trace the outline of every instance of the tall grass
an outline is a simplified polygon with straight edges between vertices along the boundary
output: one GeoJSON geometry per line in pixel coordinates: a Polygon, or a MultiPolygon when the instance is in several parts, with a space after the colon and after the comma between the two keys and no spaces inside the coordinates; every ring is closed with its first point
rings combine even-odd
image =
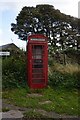
{"type": "Polygon", "coordinates": [[[54,71],[55,70],[60,72],[64,74],[66,73],[73,74],[79,72],[80,72],[80,66],[77,64],[68,64],[64,65],[56,63],[56,65],[55,63],[53,67],[52,65],[52,70],[54,71]]]}
{"type": "Polygon", "coordinates": [[[64,65],[56,63],[55,64],[49,67],[49,84],[52,86],[57,87],[61,87],[74,88],[72,87],[77,88],[79,87],[79,83],[80,71],[80,66],[77,64],[70,64],[64,65]]]}

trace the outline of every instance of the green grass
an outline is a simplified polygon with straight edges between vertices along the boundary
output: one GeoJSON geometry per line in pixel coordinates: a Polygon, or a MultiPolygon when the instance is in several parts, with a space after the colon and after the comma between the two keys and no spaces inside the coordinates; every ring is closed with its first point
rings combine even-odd
{"type": "Polygon", "coordinates": [[[2,108],[2,112],[7,112],[11,109],[4,107],[6,108],[2,108]]]}
{"type": "Polygon", "coordinates": [[[3,98],[8,99],[8,102],[21,107],[24,107],[36,109],[36,108],[38,109],[42,109],[48,111],[53,111],[57,113],[69,115],[77,115],[79,114],[80,116],[80,113],[78,113],[79,109],[78,111],[78,91],[75,89],[70,90],[66,89],[59,89],[61,88],[57,89],[59,88],[55,89],[50,88],[52,87],[47,87],[47,88],[40,90],[38,90],[38,94],[42,94],[42,96],[36,97],[30,97],[29,98],[28,93],[37,93],[37,90],[31,91],[24,88],[19,88],[11,90],[4,91],[3,94],[3,98]],[[41,104],[39,103],[44,101],[51,101],[51,103],[45,104],[41,104]]]}

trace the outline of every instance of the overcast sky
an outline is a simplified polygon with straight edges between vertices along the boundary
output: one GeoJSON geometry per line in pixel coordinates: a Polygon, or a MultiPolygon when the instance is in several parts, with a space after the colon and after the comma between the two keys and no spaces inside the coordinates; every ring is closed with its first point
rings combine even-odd
{"type": "Polygon", "coordinates": [[[19,40],[17,35],[16,35],[12,32],[11,31],[11,23],[14,23],[15,21],[15,19],[18,14],[24,6],[35,6],[39,4],[49,4],[54,6],[56,8],[54,9],[59,9],[61,12],[67,14],[65,15],[70,15],[76,17],[80,17],[79,12],[78,12],[80,9],[80,3],[78,6],[79,0],[14,0],[14,2],[11,1],[13,0],[0,0],[0,45],[9,44],[7,43],[12,43],[12,42],[16,44],[18,47],[23,48],[25,49],[26,43],[27,42],[19,40]]]}

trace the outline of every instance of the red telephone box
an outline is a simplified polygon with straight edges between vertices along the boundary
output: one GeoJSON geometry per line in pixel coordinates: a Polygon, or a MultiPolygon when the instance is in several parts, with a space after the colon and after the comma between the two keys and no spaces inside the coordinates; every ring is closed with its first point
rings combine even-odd
{"type": "Polygon", "coordinates": [[[43,88],[47,86],[48,76],[48,48],[47,37],[43,35],[39,34],[33,34],[35,35],[31,35],[28,37],[27,52],[27,58],[28,62],[27,60],[28,75],[28,84],[30,88],[36,88],[34,89],[43,88]]]}

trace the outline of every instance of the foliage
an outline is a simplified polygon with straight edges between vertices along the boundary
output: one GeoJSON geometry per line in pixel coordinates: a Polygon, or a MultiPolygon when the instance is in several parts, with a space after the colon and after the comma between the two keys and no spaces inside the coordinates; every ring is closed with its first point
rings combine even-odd
{"type": "Polygon", "coordinates": [[[65,52],[67,56],[67,57],[71,58],[71,62],[74,61],[74,63],[78,63],[80,66],[80,50],[69,49],[66,51],[65,52]]]}
{"type": "Polygon", "coordinates": [[[49,73],[49,85],[53,87],[58,87],[73,88],[78,88],[79,86],[79,82],[80,70],[78,66],[76,65],[67,64],[69,65],[64,65],[56,64],[56,63],[48,70],[50,70],[49,73]]]}
{"type": "Polygon", "coordinates": [[[13,88],[23,86],[27,85],[26,84],[26,63],[25,59],[21,57],[21,55],[19,55],[19,57],[16,58],[15,56],[13,57],[14,56],[7,58],[3,59],[2,64],[3,62],[2,67],[2,87],[5,88],[13,88]]]}
{"type": "Polygon", "coordinates": [[[56,71],[51,75],[49,77],[49,84],[54,87],[54,86],[57,87],[61,87],[72,88],[73,87],[78,88],[79,86],[78,80],[77,79],[77,75],[76,74],[72,75],[68,74],[63,74],[56,71]]]}
{"type": "Polygon", "coordinates": [[[68,15],[66,15],[62,13],[58,10],[55,9],[54,6],[46,4],[41,4],[43,5],[38,5],[35,7],[28,7],[26,6],[22,8],[22,9],[16,18],[16,24],[14,23],[11,24],[11,28],[12,32],[13,32],[18,35],[21,40],[27,40],[28,35],[31,34],[37,33],[44,34],[48,37],[48,40],[50,47],[54,48],[53,51],[50,51],[51,53],[56,50],[61,51],[69,48],[76,49],[74,48],[79,49],[80,39],[79,31],[76,29],[78,28],[80,19],[72,17],[68,15]]]}

